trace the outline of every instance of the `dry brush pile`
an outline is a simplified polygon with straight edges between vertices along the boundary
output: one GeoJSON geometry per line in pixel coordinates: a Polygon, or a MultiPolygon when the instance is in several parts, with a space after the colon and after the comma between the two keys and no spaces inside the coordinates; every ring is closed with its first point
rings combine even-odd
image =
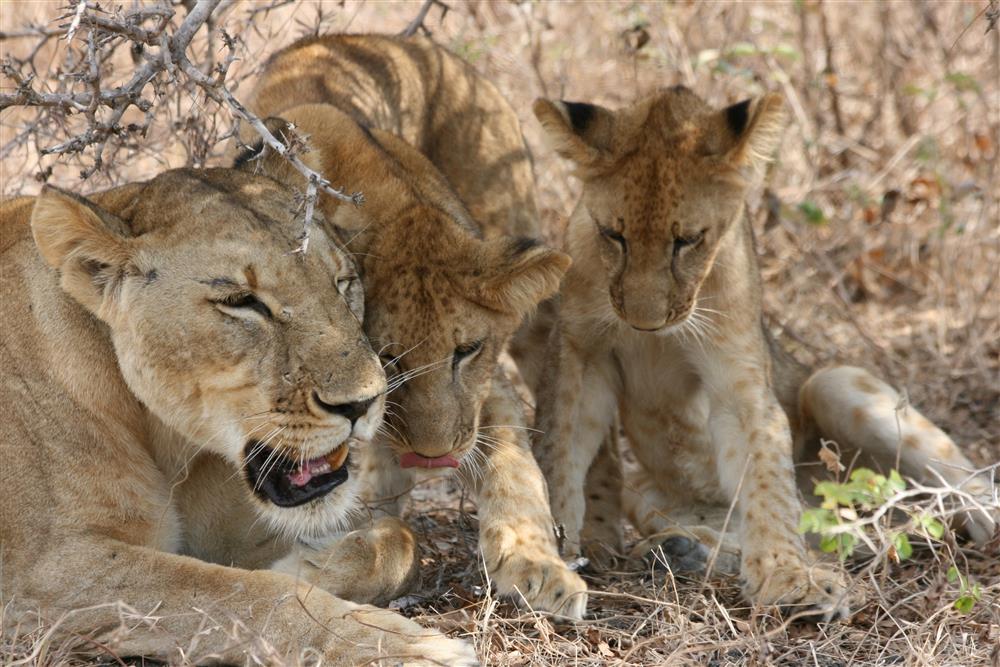
{"type": "MultiPolygon", "coordinates": [[[[44,181],[86,192],[151,175],[169,167],[221,165],[236,119],[249,117],[240,104],[266,54],[302,34],[332,31],[381,32],[424,29],[494,80],[518,110],[533,152],[546,231],[556,241],[578,190],[567,169],[545,146],[529,105],[539,95],[620,105],[660,86],[684,83],[718,105],[770,90],[784,94],[791,116],[777,159],[750,202],[764,271],[768,324],[804,362],[851,362],[875,368],[956,439],[978,466],[995,465],[1000,458],[1000,43],[997,4],[988,2],[586,3],[499,2],[431,3],[415,24],[422,3],[277,1],[249,3],[220,1],[128,4],[0,3],[0,155],[3,195],[35,193],[44,181]]],[[[907,559],[878,523],[868,529],[878,553],[847,560],[860,608],[849,622],[818,627],[786,622],[741,602],[735,580],[687,580],[634,561],[590,577],[592,617],[580,624],[564,624],[491,597],[475,548],[475,511],[458,489],[439,482],[417,490],[411,521],[425,537],[425,575],[421,594],[400,602],[407,613],[456,633],[471,635],[489,665],[1000,665],[1000,542],[980,552],[949,535],[913,534],[907,559]]],[[[0,648],[0,662],[74,664],[67,652],[28,636],[0,648]]],[[[935,512],[933,500],[904,501],[907,507],[935,512]]],[[[301,194],[305,220],[315,190],[301,194]]],[[[314,178],[316,188],[337,187],[314,178]]]]}

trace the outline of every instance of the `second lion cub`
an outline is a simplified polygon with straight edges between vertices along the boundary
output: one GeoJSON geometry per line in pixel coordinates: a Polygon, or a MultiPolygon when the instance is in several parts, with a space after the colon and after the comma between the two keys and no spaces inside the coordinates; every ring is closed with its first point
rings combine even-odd
{"type": "MultiPolygon", "coordinates": [[[[976,494],[986,493],[989,481],[970,475],[971,465],[948,436],[912,408],[897,413],[898,393],[858,367],[827,368],[810,375],[772,342],[761,322],[761,283],[749,220],[743,211],[748,171],[760,167],[774,148],[781,125],[781,98],[769,95],[715,111],[685,87],[674,87],[616,112],[595,105],[537,100],[534,110],[559,154],[575,163],[584,191],[568,227],[568,249],[574,261],[564,282],[558,327],[549,340],[547,384],[539,394],[539,427],[544,433],[535,451],[548,482],[554,518],[565,527],[569,549],[578,549],[586,511],[589,535],[620,542],[616,490],[585,485],[585,478],[608,473],[611,450],[597,457],[617,411],[638,464],[628,471],[624,498],[629,516],[644,535],[657,535],[667,556],[684,568],[703,566],[712,548],[721,548],[716,564],[742,574],[745,595],[753,602],[799,606],[827,618],[845,614],[844,584],[833,570],[811,563],[798,526],[800,511],[793,461],[808,458],[806,435],[816,431],[892,466],[898,455],[903,474],[934,479],[929,471],[976,494]]],[[[993,534],[994,518],[972,509],[962,516],[969,533],[981,541],[993,534]]]]}

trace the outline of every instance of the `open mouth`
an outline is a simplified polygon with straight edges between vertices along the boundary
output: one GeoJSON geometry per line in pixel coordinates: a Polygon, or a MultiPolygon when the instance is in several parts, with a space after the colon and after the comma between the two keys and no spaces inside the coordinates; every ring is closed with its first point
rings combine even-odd
{"type": "Polygon", "coordinates": [[[257,494],[280,507],[295,507],[325,495],[349,479],[347,464],[349,452],[346,442],[325,455],[301,462],[256,441],[249,441],[244,452],[248,482],[257,494]]]}

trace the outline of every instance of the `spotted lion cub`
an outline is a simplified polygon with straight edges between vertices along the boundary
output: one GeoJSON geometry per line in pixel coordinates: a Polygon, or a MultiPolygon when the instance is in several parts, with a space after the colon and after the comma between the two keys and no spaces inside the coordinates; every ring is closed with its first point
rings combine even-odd
{"type": "MultiPolygon", "coordinates": [[[[655,537],[675,568],[701,569],[717,546],[716,567],[741,573],[750,602],[799,607],[825,619],[846,614],[844,583],[834,571],[812,562],[797,527],[800,513],[793,462],[809,458],[806,446],[817,432],[892,466],[898,455],[902,473],[921,479],[941,477],[974,493],[987,493],[988,481],[970,475],[971,465],[948,436],[912,408],[897,412],[898,393],[858,367],[825,368],[809,375],[774,344],[761,324],[761,285],[750,223],[743,210],[748,178],[774,149],[781,124],[781,98],[771,94],[715,111],[685,87],[673,87],[617,112],[588,104],[536,100],[534,110],[558,153],[575,164],[584,192],[570,220],[567,244],[574,261],[564,282],[558,325],[550,338],[545,377],[550,379],[539,395],[539,427],[544,433],[535,450],[547,479],[554,518],[564,526],[568,550],[578,550],[585,521],[584,537],[620,545],[619,495],[606,483],[616,454],[605,442],[617,410],[636,461],[625,473],[624,509],[643,534],[655,537]]],[[[972,510],[962,517],[971,535],[982,541],[994,533],[994,518],[972,510]]]]}

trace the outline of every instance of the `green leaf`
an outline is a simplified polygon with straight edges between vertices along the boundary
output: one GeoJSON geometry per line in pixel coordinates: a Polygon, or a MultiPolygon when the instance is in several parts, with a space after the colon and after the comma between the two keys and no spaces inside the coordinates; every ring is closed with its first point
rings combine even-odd
{"type": "Polygon", "coordinates": [[[981,87],[978,81],[970,75],[962,72],[950,72],[944,78],[953,85],[957,90],[962,92],[967,91],[979,91],[981,87]]]}
{"type": "Polygon", "coordinates": [[[975,605],[976,599],[970,595],[963,595],[954,602],[955,609],[964,614],[971,612],[975,605]]]}
{"type": "Polygon", "coordinates": [[[958,569],[954,564],[948,570],[946,575],[948,583],[955,583],[961,576],[958,569]]]}
{"type": "Polygon", "coordinates": [[[827,221],[824,211],[816,204],[810,201],[805,201],[798,204],[798,209],[804,216],[807,223],[815,225],[824,225],[827,221]]]}
{"type": "Polygon", "coordinates": [[[908,538],[907,534],[903,532],[899,532],[894,535],[892,539],[893,545],[900,560],[904,560],[909,559],[912,555],[913,550],[908,538]]]}
{"type": "Polygon", "coordinates": [[[929,536],[935,539],[941,539],[944,533],[944,524],[936,518],[926,513],[923,513],[918,516],[918,522],[923,531],[929,536]]]}
{"type": "Polygon", "coordinates": [[[893,494],[900,492],[906,489],[906,483],[897,470],[893,469],[890,473],[888,480],[888,487],[892,490],[893,494]]]}

